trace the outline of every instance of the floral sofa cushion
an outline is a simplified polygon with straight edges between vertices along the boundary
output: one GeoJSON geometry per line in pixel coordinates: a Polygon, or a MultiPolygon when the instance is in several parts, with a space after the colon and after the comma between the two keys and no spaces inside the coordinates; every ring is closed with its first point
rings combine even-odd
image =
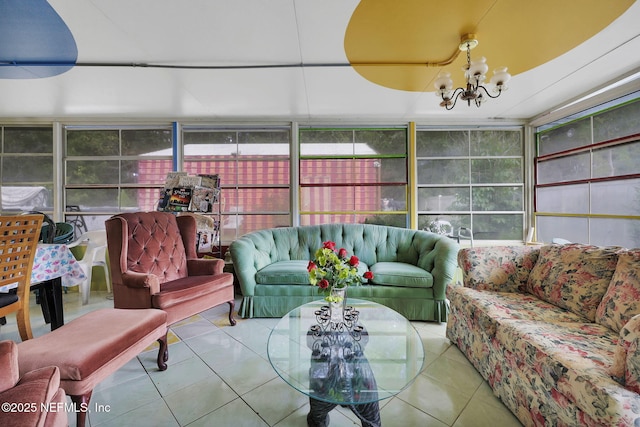
{"type": "Polygon", "coordinates": [[[500,247],[480,247],[466,249],[458,252],[458,264],[463,272],[463,281],[465,286],[480,290],[491,290],[501,292],[508,292],[523,291],[530,271],[533,267],[538,257],[538,248],[533,246],[504,246],[500,247]]]}
{"type": "MultiPolygon", "coordinates": [[[[635,316],[622,327],[616,348],[614,354],[614,360],[609,373],[619,382],[631,390],[640,393],[640,316],[635,316]]],[[[639,421],[636,425],[640,425],[639,421]]]]}
{"type": "Polygon", "coordinates": [[[501,321],[505,319],[514,320],[527,320],[539,322],[578,322],[585,321],[582,317],[546,302],[530,294],[507,292],[495,292],[476,290],[460,286],[455,292],[448,293],[452,305],[464,312],[466,318],[472,323],[472,327],[479,327],[489,337],[493,337],[501,321]]]}
{"type": "Polygon", "coordinates": [[[594,323],[547,323],[515,320],[503,323],[495,336],[503,349],[517,359],[515,363],[529,379],[531,386],[536,389],[536,393],[546,395],[550,392],[549,398],[567,400],[578,407],[596,425],[624,425],[615,423],[620,420],[634,420],[637,416],[636,405],[640,404],[639,395],[620,385],[610,376],[609,372],[617,339],[617,334],[605,327],[594,323]],[[628,402],[628,406],[619,403],[628,402]]]}
{"type": "Polygon", "coordinates": [[[609,286],[601,302],[598,307],[596,315],[596,322],[613,330],[619,332],[626,323],[634,316],[640,313],[640,250],[631,250],[619,254],[617,266],[609,286]]]}
{"type": "Polygon", "coordinates": [[[527,320],[539,322],[580,322],[584,319],[573,313],[543,301],[532,295],[522,293],[481,291],[459,286],[454,286],[448,291],[447,295],[450,300],[452,315],[459,322],[447,322],[447,329],[456,328],[460,330],[448,332],[448,336],[454,336],[459,337],[455,344],[466,353],[473,354],[472,363],[485,378],[492,377],[496,364],[489,357],[490,351],[486,346],[486,342],[494,342],[496,333],[502,324],[515,320],[527,320]],[[476,331],[471,335],[467,331],[476,331]]]}
{"type": "Polygon", "coordinates": [[[528,292],[554,305],[564,308],[582,316],[591,321],[595,321],[596,310],[609,285],[617,264],[619,247],[601,247],[576,244],[567,245],[551,245],[541,247],[538,259],[533,269],[530,273],[526,288],[528,292]]]}

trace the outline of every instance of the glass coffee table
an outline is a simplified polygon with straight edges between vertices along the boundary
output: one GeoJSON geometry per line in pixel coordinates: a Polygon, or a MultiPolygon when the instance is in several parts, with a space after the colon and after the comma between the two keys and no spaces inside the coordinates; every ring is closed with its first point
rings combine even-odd
{"type": "Polygon", "coordinates": [[[408,386],[422,370],[424,359],[424,349],[419,335],[409,321],[397,312],[377,303],[349,298],[346,303],[351,320],[339,325],[330,323],[326,313],[327,303],[323,300],[306,304],[296,308],[283,317],[272,330],[268,340],[268,356],[271,364],[280,377],[292,387],[309,396],[311,409],[307,417],[308,425],[312,427],[329,425],[329,412],[338,405],[349,408],[360,418],[363,426],[380,426],[379,401],[394,396],[408,386]]]}

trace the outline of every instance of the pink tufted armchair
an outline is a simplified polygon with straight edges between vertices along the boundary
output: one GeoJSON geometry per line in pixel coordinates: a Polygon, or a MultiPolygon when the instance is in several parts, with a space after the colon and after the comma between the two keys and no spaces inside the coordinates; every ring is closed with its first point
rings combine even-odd
{"type": "Polygon", "coordinates": [[[58,366],[47,366],[27,372],[20,377],[18,359],[18,347],[14,341],[0,341],[0,364],[2,368],[0,376],[0,401],[3,405],[0,414],[0,425],[7,427],[11,426],[22,427],[32,426],[59,427],[68,426],[67,415],[65,411],[66,395],[64,391],[60,386],[60,372],[58,366]]]}
{"type": "Polygon", "coordinates": [[[138,212],[118,214],[105,221],[109,259],[111,270],[115,308],[155,308],[163,310],[167,313],[167,325],[171,324],[226,302],[230,305],[229,320],[231,325],[235,325],[236,321],[233,317],[234,303],[233,275],[229,273],[223,273],[224,261],[217,259],[198,259],[196,252],[196,220],[192,215],[177,216],[164,212],[138,212]]]}

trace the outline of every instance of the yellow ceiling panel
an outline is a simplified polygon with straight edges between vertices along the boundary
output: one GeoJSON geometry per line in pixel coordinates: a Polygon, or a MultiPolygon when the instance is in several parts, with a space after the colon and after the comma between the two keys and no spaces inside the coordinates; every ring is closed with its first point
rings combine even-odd
{"type": "Polygon", "coordinates": [[[468,33],[475,33],[480,44],[471,53],[472,58],[485,56],[491,70],[500,66],[507,66],[511,74],[516,75],[545,63],[572,49],[604,29],[632,5],[634,0],[539,0],[527,2],[518,0],[479,0],[471,2],[464,0],[437,1],[433,0],[362,0],[354,11],[345,33],[344,48],[349,61],[360,75],[373,83],[390,88],[408,91],[433,91],[432,83],[441,68],[451,72],[455,85],[460,86],[464,83],[462,68],[466,63],[466,53],[462,52],[451,64],[443,67],[426,65],[444,61],[456,54],[461,36],[468,33]]]}

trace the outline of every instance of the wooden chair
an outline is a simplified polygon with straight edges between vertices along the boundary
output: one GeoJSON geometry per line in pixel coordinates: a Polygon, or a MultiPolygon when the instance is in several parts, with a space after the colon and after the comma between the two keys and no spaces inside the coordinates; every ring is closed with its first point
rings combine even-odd
{"type": "Polygon", "coordinates": [[[33,338],[30,322],[29,311],[30,278],[43,218],[42,215],[18,215],[14,216],[0,216],[0,287],[18,283],[16,293],[0,293],[0,318],[16,311],[17,324],[22,341],[33,338]]]}

